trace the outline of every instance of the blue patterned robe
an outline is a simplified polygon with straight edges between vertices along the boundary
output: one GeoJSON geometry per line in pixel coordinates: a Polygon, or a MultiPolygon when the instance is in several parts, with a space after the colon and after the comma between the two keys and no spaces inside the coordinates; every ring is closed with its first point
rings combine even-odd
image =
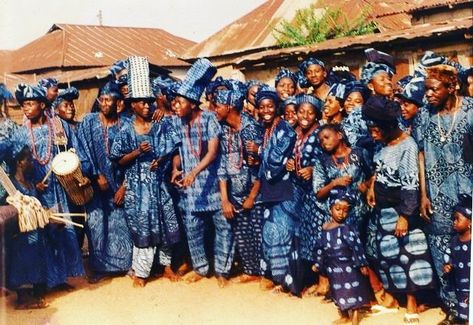
{"type": "Polygon", "coordinates": [[[369,284],[366,277],[361,274],[359,267],[368,266],[362,243],[356,231],[349,225],[343,224],[335,228],[323,230],[319,238],[315,247],[316,251],[315,254],[316,258],[315,265],[322,273],[328,275],[330,286],[330,293],[331,297],[340,310],[345,311],[362,307],[370,303],[370,291],[369,284]]]}
{"type": "MultiPolygon", "coordinates": [[[[67,277],[80,276],[84,274],[81,253],[74,229],[68,225],[64,226],[55,224],[48,224],[45,229],[46,237],[49,245],[53,247],[54,253],[51,257],[51,261],[48,262],[51,266],[48,271],[48,287],[52,287],[66,282],[67,277]]],[[[32,179],[33,185],[41,182],[48,171],[51,167],[51,162],[55,155],[59,153],[59,149],[64,150],[71,148],[75,148],[80,160],[82,170],[86,176],[90,167],[77,138],[66,122],[61,121],[66,136],[68,140],[66,147],[62,146],[56,146],[53,140],[51,151],[51,156],[49,160],[45,165],[41,165],[36,159],[33,159],[33,172],[32,179]]],[[[17,142],[19,146],[28,146],[32,151],[32,146],[35,145],[37,155],[42,159],[46,158],[48,150],[48,139],[50,135],[47,124],[32,129],[35,141],[35,144],[31,143],[29,130],[25,125],[18,129],[11,142],[17,142]]],[[[66,194],[56,177],[52,174],[48,179],[48,186],[43,193],[38,193],[38,198],[43,206],[48,209],[58,212],[69,212],[66,194]]]]}
{"type": "Polygon", "coordinates": [[[264,204],[263,223],[263,258],[261,262],[262,270],[266,273],[270,274],[274,282],[286,288],[296,295],[300,294],[302,288],[298,282],[301,276],[297,273],[298,245],[295,235],[299,217],[294,215],[296,208],[294,204],[294,190],[290,174],[286,169],[286,163],[292,155],[296,139],[296,135],[292,127],[285,120],[280,120],[262,151],[262,156],[259,175],[261,182],[261,198],[264,204]]]}
{"type": "Polygon", "coordinates": [[[376,169],[376,177],[374,186],[376,199],[375,214],[370,227],[367,246],[370,250],[371,258],[386,290],[392,292],[411,293],[421,289],[431,289],[435,287],[434,274],[430,252],[425,234],[421,228],[418,212],[418,151],[416,143],[410,136],[399,143],[384,147],[375,155],[374,162],[376,169]],[[403,237],[396,237],[394,233],[399,216],[407,217],[409,224],[408,233],[403,237]]]}
{"type": "MultiPolygon", "coordinates": [[[[200,148],[207,148],[209,141],[220,137],[221,133],[221,127],[214,113],[206,111],[202,111],[200,118],[200,123],[193,123],[189,132],[188,138],[185,131],[187,127],[182,120],[177,118],[173,120],[179,139],[182,139],[182,144],[179,150],[182,168],[186,176],[199,163],[201,158],[205,156],[206,152],[202,149],[200,153],[200,157],[196,157],[192,152],[196,153],[200,148]]],[[[220,192],[218,186],[218,170],[220,156],[205,169],[197,175],[193,184],[181,192],[181,196],[180,205],[182,209],[191,212],[200,212],[221,210],[221,205],[220,192]]]]}
{"type": "MultiPolygon", "coordinates": [[[[11,145],[10,140],[14,133],[18,130],[19,126],[14,122],[8,118],[4,118],[6,119],[0,120],[0,167],[1,165],[8,174],[8,170],[7,165],[2,160],[9,158],[4,156],[8,152],[11,145]]],[[[6,191],[0,183],[0,204],[5,204],[5,199],[7,195],[6,191]]]]}
{"type": "MultiPolygon", "coordinates": [[[[335,179],[344,176],[348,176],[352,177],[352,183],[346,188],[356,196],[355,204],[350,210],[350,214],[345,222],[358,231],[361,231],[361,226],[368,216],[369,210],[361,193],[358,188],[360,184],[372,176],[371,166],[371,162],[366,151],[360,148],[354,147],[348,157],[348,163],[342,168],[338,168],[332,158],[331,154],[324,152],[319,156],[313,174],[313,190],[316,194],[322,188],[335,179]]],[[[324,215],[329,215],[329,207],[328,200],[324,200],[319,203],[323,205],[324,215]]]]}
{"type": "MultiPolygon", "coordinates": [[[[241,114],[241,122],[240,131],[233,132],[227,124],[222,126],[223,131],[220,140],[221,157],[220,166],[218,171],[219,179],[227,181],[227,187],[229,190],[229,199],[236,209],[240,210],[243,203],[252,189],[253,183],[257,178],[258,166],[249,166],[247,162],[248,158],[248,153],[246,150],[246,145],[250,140],[260,146],[262,142],[262,128],[254,119],[247,114],[241,114]]],[[[233,228],[236,241],[236,245],[242,260],[244,272],[251,275],[261,275],[260,267],[262,219],[262,208],[260,204],[255,204],[255,207],[250,211],[241,210],[233,220],[233,228]]]]}
{"type": "Polygon", "coordinates": [[[116,136],[111,149],[110,156],[111,161],[117,161],[137,148],[141,142],[145,141],[149,142],[152,148],[150,152],[142,154],[125,168],[125,182],[126,190],[124,207],[126,214],[126,218],[134,246],[141,248],[145,248],[157,246],[169,246],[179,241],[179,228],[176,215],[171,201],[166,205],[161,205],[162,185],[165,176],[163,171],[164,161],[159,163],[157,171],[150,171],[151,161],[158,158],[169,159],[171,154],[175,152],[180,141],[171,123],[166,119],[153,124],[148,134],[138,135],[134,130],[134,117],[131,122],[124,125],[116,136]]]}
{"type": "Polygon", "coordinates": [[[93,179],[102,174],[107,180],[109,189],[103,193],[94,181],[94,197],[86,206],[87,216],[87,233],[90,256],[89,260],[93,270],[100,272],[115,272],[126,271],[131,267],[132,251],[132,243],[128,227],[126,223],[124,208],[116,206],[113,202],[115,194],[123,182],[122,168],[110,160],[108,151],[122,126],[130,121],[122,118],[114,125],[105,130],[99,118],[99,113],[91,113],[85,116],[78,130],[78,137],[82,144],[86,156],[91,164],[92,174],[93,179]]]}
{"type": "Polygon", "coordinates": [[[350,114],[344,118],[342,122],[341,121],[341,126],[348,140],[348,143],[352,146],[357,146],[359,140],[365,138],[369,137],[369,132],[366,123],[362,117],[362,111],[361,106],[356,106],[358,107],[354,107],[350,114]]]}
{"type": "MultiPolygon", "coordinates": [[[[6,258],[7,276],[7,284],[10,289],[17,289],[24,285],[42,284],[48,284],[48,259],[52,259],[53,250],[47,246],[45,238],[45,233],[44,229],[37,229],[37,230],[21,233],[20,232],[13,236],[8,244],[8,254],[6,258]]],[[[33,185],[31,189],[25,187],[12,178],[12,181],[18,191],[25,195],[37,197],[37,193],[33,185]]]]}
{"type": "Polygon", "coordinates": [[[449,289],[443,277],[443,269],[444,257],[448,252],[449,247],[453,234],[453,222],[452,215],[454,206],[458,203],[458,196],[464,193],[471,194],[473,187],[473,98],[463,97],[451,134],[447,137],[446,141],[442,143],[439,127],[444,135],[448,134],[453,122],[453,115],[439,115],[434,107],[427,106],[423,107],[418,114],[414,125],[413,136],[417,142],[420,150],[424,152],[425,158],[425,173],[428,195],[434,211],[431,217],[431,222],[427,225],[426,230],[433,259],[441,287],[440,294],[443,303],[449,307],[452,313],[455,313],[456,299],[453,291],[449,289]]]}

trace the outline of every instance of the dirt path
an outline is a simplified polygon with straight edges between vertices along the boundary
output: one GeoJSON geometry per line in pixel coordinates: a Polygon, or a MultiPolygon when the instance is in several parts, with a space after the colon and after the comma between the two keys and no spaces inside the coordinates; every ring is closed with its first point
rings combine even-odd
{"type": "MultiPolygon", "coordinates": [[[[241,284],[231,284],[223,289],[218,288],[215,278],[205,279],[195,284],[173,283],[166,279],[158,279],[151,282],[144,288],[133,288],[131,279],[126,277],[107,280],[97,285],[90,285],[83,279],[77,279],[70,282],[76,289],[71,292],[60,292],[52,293],[46,296],[51,305],[48,309],[29,311],[17,311],[13,309],[14,295],[0,298],[1,315],[0,324],[25,325],[65,325],[112,324],[116,325],[179,324],[246,324],[296,324],[300,325],[309,324],[322,325],[329,324],[338,317],[334,304],[321,304],[321,298],[306,298],[302,299],[260,291],[257,283],[241,284]]],[[[401,308],[397,313],[374,316],[363,319],[361,324],[382,324],[387,325],[402,324],[403,314],[405,310],[401,308]]],[[[443,318],[439,309],[432,309],[420,315],[420,324],[435,325],[443,318]]]]}

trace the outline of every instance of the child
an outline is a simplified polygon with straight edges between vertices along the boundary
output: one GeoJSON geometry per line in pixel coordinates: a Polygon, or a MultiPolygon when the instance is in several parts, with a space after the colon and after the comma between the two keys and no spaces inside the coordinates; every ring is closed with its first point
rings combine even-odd
{"type": "Polygon", "coordinates": [[[454,219],[453,228],[458,234],[452,238],[451,245],[451,252],[446,264],[444,264],[444,273],[451,278],[455,289],[455,292],[458,302],[456,306],[457,316],[459,319],[459,324],[469,324],[469,307],[470,267],[471,235],[472,197],[468,195],[464,195],[460,197],[460,202],[454,209],[454,219]]]}
{"type": "Polygon", "coordinates": [[[340,324],[350,321],[350,312],[352,324],[359,324],[359,319],[358,310],[363,306],[368,304],[370,300],[369,289],[367,279],[364,277],[368,275],[367,262],[361,242],[356,231],[349,225],[344,223],[354,202],[354,198],[350,193],[343,190],[332,190],[330,196],[330,208],[331,220],[324,224],[321,235],[316,246],[316,262],[313,269],[316,273],[319,270],[329,278],[331,296],[340,311],[341,318],[333,323],[340,324]]]}

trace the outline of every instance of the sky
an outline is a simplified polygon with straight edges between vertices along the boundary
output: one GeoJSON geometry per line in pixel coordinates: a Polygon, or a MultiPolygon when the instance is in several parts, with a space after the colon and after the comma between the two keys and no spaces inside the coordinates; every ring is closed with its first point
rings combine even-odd
{"type": "Polygon", "coordinates": [[[18,48],[45,34],[56,23],[82,24],[99,25],[98,12],[102,11],[102,24],[108,26],[147,27],[164,29],[172,34],[198,42],[202,41],[228,24],[248,13],[266,1],[263,0],[127,0],[0,0],[0,50],[10,50],[18,48]]]}

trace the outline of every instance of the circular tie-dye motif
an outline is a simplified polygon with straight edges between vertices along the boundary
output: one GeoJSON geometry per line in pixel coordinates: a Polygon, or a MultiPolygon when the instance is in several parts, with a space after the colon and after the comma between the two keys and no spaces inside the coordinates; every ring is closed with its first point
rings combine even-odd
{"type": "Polygon", "coordinates": [[[431,264],[424,260],[419,259],[412,263],[409,269],[409,277],[416,285],[423,286],[429,285],[433,279],[433,270],[431,264]]]}
{"type": "Polygon", "coordinates": [[[407,286],[407,282],[408,280],[406,274],[401,266],[396,265],[392,265],[389,269],[389,272],[394,285],[397,289],[405,289],[407,286]]]}
{"type": "Polygon", "coordinates": [[[389,258],[394,258],[399,254],[400,250],[398,240],[395,236],[391,235],[387,235],[382,238],[382,239],[379,245],[381,254],[386,258],[391,259],[389,258]]]}

